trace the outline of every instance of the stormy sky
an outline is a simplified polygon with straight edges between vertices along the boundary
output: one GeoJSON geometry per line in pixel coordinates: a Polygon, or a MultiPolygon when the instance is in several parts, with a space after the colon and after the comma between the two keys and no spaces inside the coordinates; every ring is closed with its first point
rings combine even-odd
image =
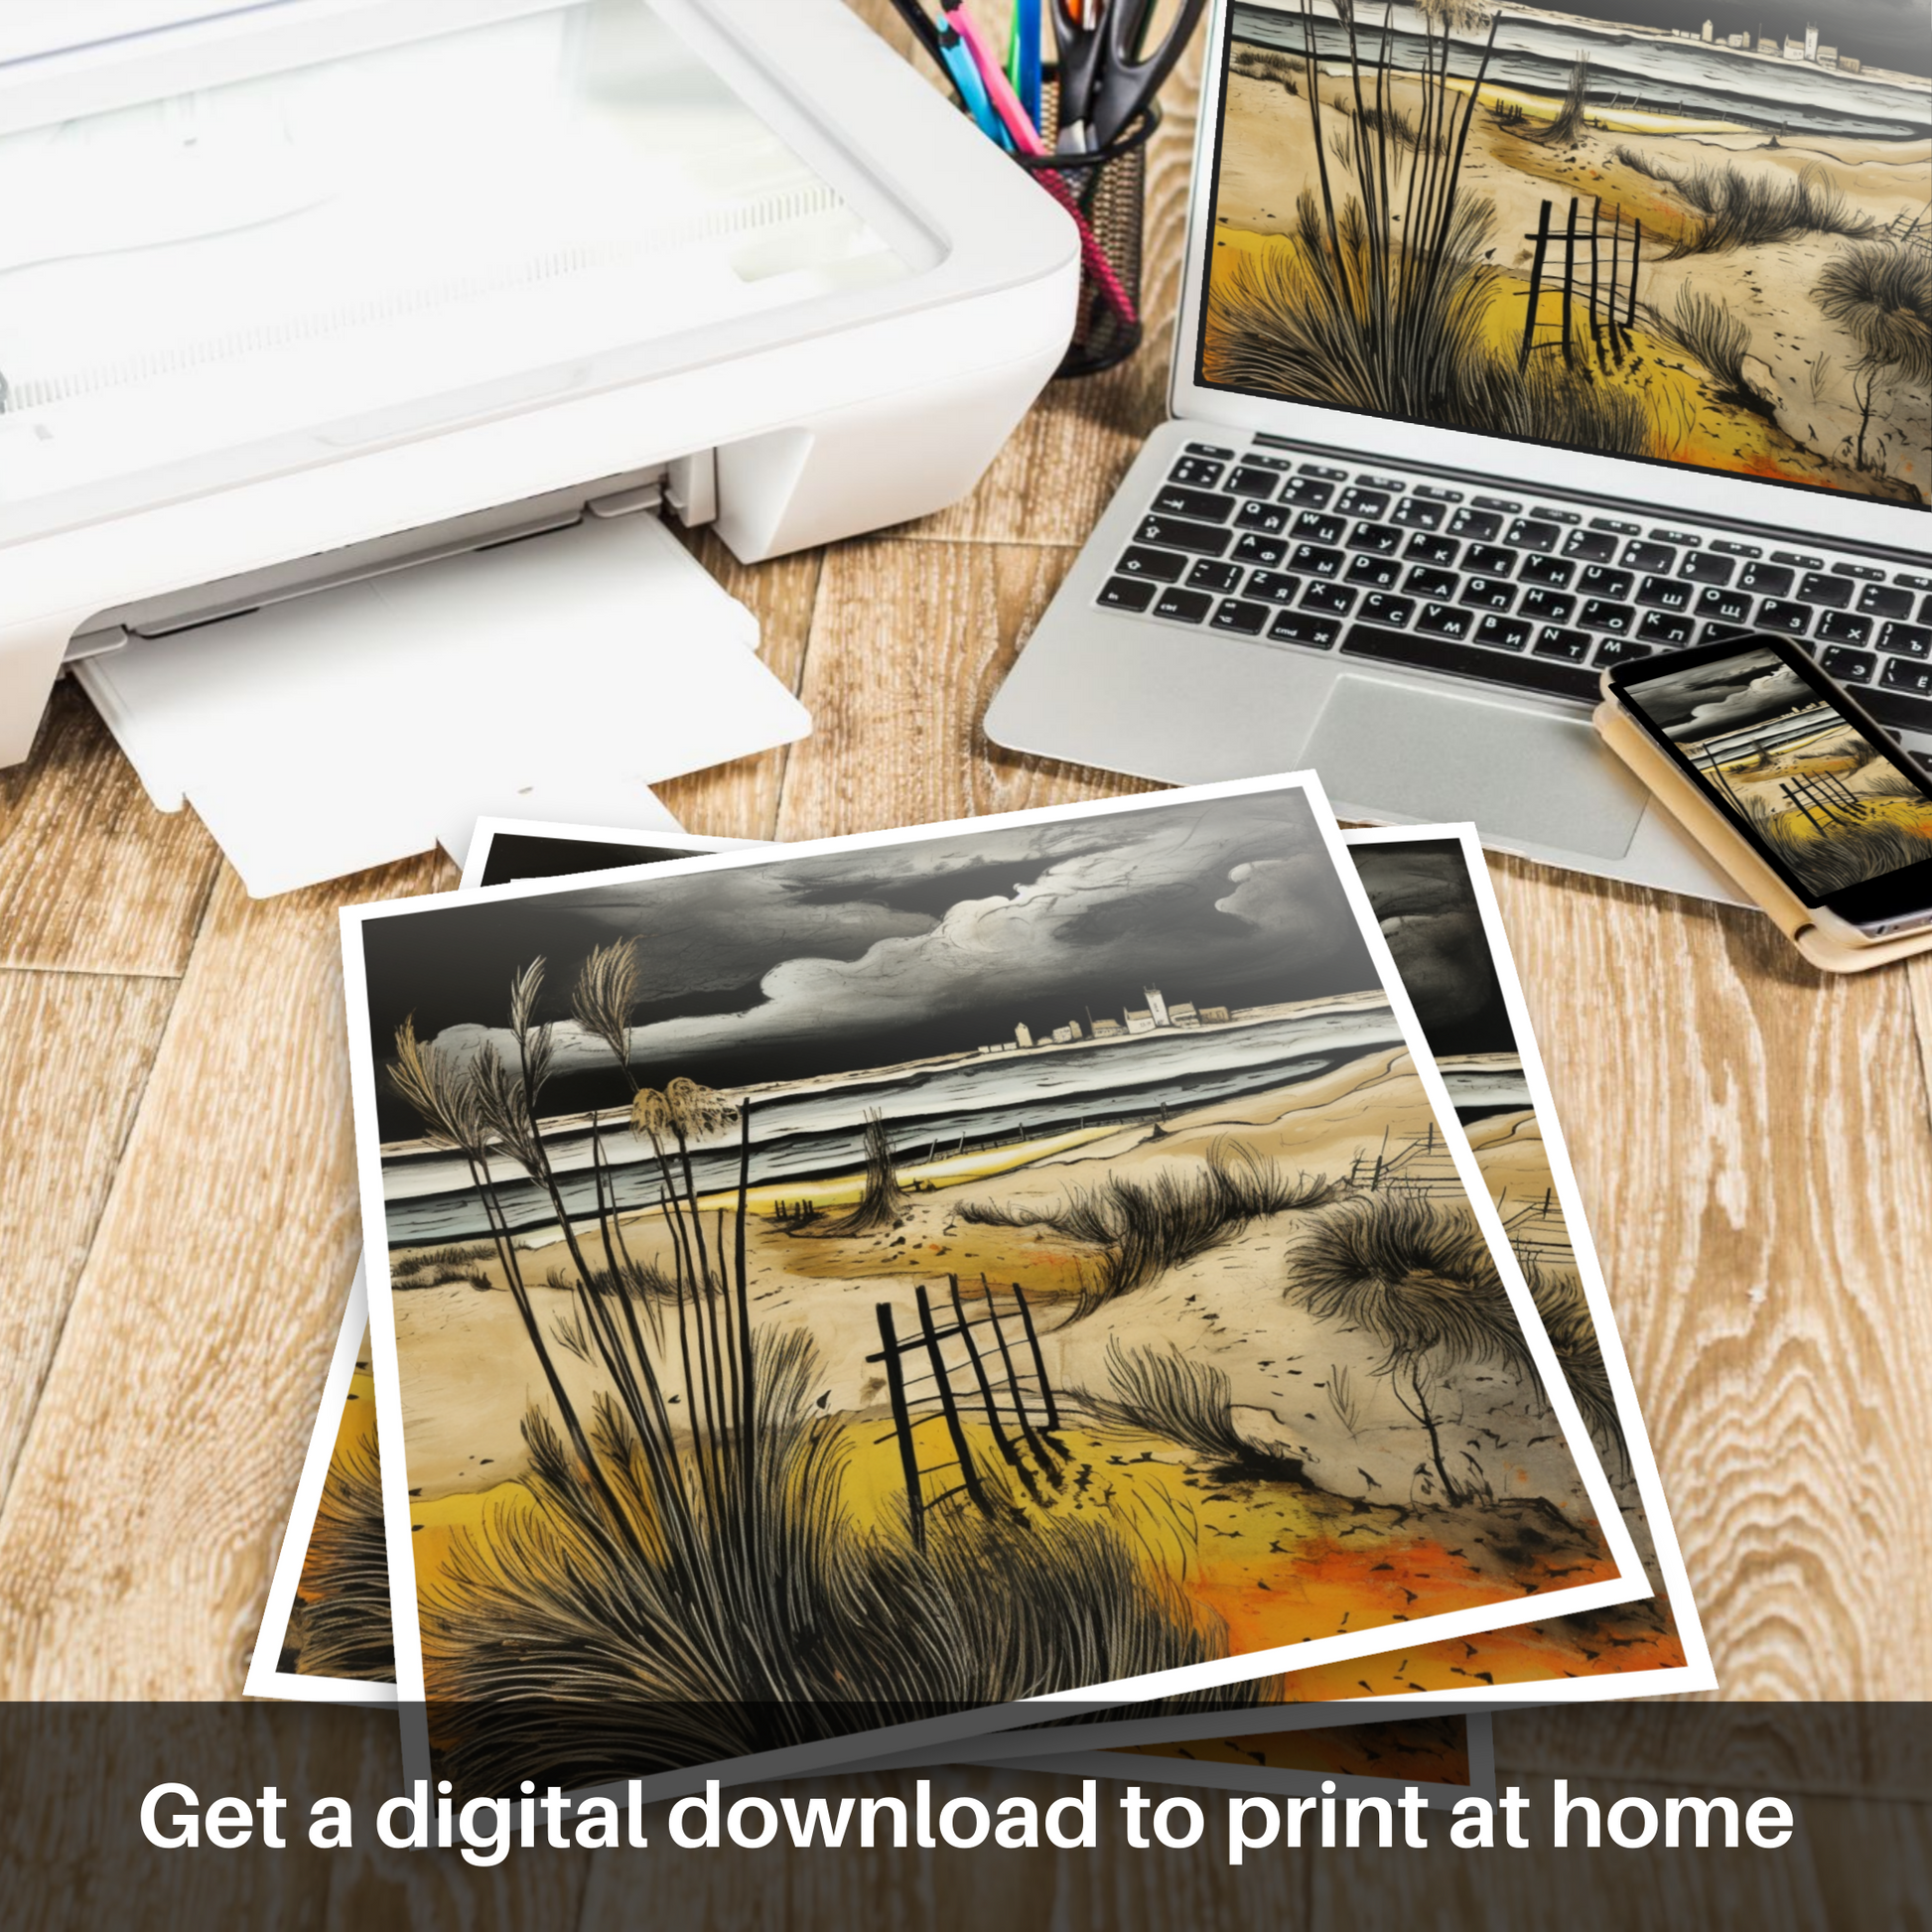
{"type": "Polygon", "coordinates": [[[1772,653],[1759,650],[1633,686],[1627,693],[1668,736],[1682,743],[1695,743],[1729,732],[1765,724],[1820,702],[1818,694],[1772,653]]]}
{"type": "MultiPolygon", "coordinates": [[[[635,937],[643,982],[635,1014],[634,1072],[647,1085],[684,1075],[721,1088],[882,1065],[1012,1037],[1020,1021],[1039,1035],[1066,1021],[1119,1016],[1152,983],[1171,1000],[1237,1007],[1373,987],[1378,979],[1302,794],[1287,790],[1181,803],[1050,824],[1005,827],[802,859],[770,858],[700,874],[665,871],[512,900],[427,907],[369,920],[361,927],[376,1062],[391,1056],[394,1028],[413,1011],[420,1034],[465,1048],[503,1024],[510,974],[537,954],[549,962],[541,1018],[557,1021],[558,1084],[544,1104],[558,1111],[620,1090],[607,1054],[570,1020],[569,989],[587,952],[602,940],[635,937]]],[[[412,1117],[384,1090],[383,1137],[416,1132],[412,1117]]]]}
{"type": "Polygon", "coordinates": [[[1432,1051],[1438,1055],[1512,1051],[1515,1044],[1461,845],[1452,839],[1355,847],[1350,852],[1432,1051]]]}

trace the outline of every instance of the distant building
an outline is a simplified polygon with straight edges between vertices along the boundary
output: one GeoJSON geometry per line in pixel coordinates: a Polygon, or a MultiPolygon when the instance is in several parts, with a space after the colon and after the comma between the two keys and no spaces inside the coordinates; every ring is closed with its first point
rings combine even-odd
{"type": "Polygon", "coordinates": [[[1201,1022],[1205,1025],[1223,1025],[1229,1022],[1229,1012],[1225,1006],[1206,1006],[1199,1009],[1201,1022]]]}
{"type": "Polygon", "coordinates": [[[1073,1035],[1068,1026],[1063,1025],[1054,1029],[1050,1036],[1053,1043],[1069,1043],[1073,1035]]]}
{"type": "Polygon", "coordinates": [[[1030,1029],[1026,1023],[1022,1022],[1017,1024],[1015,1031],[1016,1042],[1020,1048],[1031,1048],[1035,1042],[1030,1029]]]}
{"type": "Polygon", "coordinates": [[[1756,52],[1761,55],[1777,59],[1781,52],[1780,44],[1776,39],[1768,37],[1760,37],[1756,45],[1756,52]]]}
{"type": "Polygon", "coordinates": [[[1862,73],[1862,61],[1856,58],[1840,55],[1836,64],[1840,70],[1854,74],[1862,73]]]}
{"type": "Polygon", "coordinates": [[[1816,59],[1818,66],[1835,69],[1841,66],[1838,51],[1835,47],[1822,45],[1817,50],[1816,59]]]}
{"type": "Polygon", "coordinates": [[[1712,45],[1715,41],[1715,23],[1707,18],[1703,23],[1701,33],[1701,38],[1704,43],[1712,45]]]}
{"type": "Polygon", "coordinates": [[[1804,62],[1807,58],[1806,45],[1804,41],[1794,36],[1788,36],[1784,42],[1782,52],[1783,58],[1789,62],[1804,62]]]}
{"type": "Polygon", "coordinates": [[[1731,49],[1743,51],[1749,51],[1752,44],[1752,38],[1748,32],[1740,32],[1729,35],[1726,44],[1731,49]]]}
{"type": "Polygon", "coordinates": [[[1121,1023],[1107,1018],[1093,1022],[1093,1036],[1097,1039],[1123,1036],[1123,1029],[1121,1023]]]}
{"type": "Polygon", "coordinates": [[[1079,1021],[1068,1022],[1066,1031],[1070,1039],[1075,1041],[1083,1039],[1085,1035],[1079,1021]]]}
{"type": "Polygon", "coordinates": [[[1125,1013],[1126,1028],[1129,1035],[1139,1035],[1154,1032],[1157,1024],[1154,1014],[1149,1009],[1128,1009],[1125,1013]]]}
{"type": "Polygon", "coordinates": [[[1820,29],[1814,24],[1808,24],[1805,35],[1804,50],[1804,60],[1814,63],[1819,59],[1820,47],[1820,29]]]}
{"type": "Polygon", "coordinates": [[[1161,991],[1157,988],[1144,986],[1144,996],[1156,1027],[1165,1028],[1171,1024],[1167,1003],[1161,991]]]}
{"type": "Polygon", "coordinates": [[[1169,1009],[1170,1025],[1178,1030],[1197,1030],[1201,1024],[1198,1012],[1192,1002],[1177,1002],[1169,1009]]]}

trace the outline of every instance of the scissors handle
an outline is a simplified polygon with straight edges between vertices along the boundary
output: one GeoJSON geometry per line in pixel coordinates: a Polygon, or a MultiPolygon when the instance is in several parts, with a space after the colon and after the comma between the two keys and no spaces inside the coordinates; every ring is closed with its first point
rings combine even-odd
{"type": "Polygon", "coordinates": [[[1143,111],[1169,76],[1190,39],[1204,9],[1205,0],[1182,0],[1166,36],[1150,54],[1141,51],[1158,0],[1111,0],[1096,37],[1105,39],[1105,49],[1086,102],[1092,145],[1104,149],[1143,111]]]}

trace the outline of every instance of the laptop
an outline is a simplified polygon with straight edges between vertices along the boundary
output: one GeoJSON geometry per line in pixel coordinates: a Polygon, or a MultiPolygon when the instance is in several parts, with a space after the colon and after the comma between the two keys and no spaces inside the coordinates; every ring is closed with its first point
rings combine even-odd
{"type": "Polygon", "coordinates": [[[1717,0],[1681,12],[1638,0],[1581,0],[1567,11],[1445,0],[1382,7],[1334,0],[1220,0],[1211,16],[1170,404],[988,711],[987,734],[1009,749],[1184,784],[1313,765],[1343,818],[1386,824],[1473,819],[1490,847],[1610,878],[1741,903],[1740,896],[1595,740],[1589,721],[1602,669],[1630,657],[1753,628],[1798,638],[1923,760],[1932,761],[1932,22],[1924,11],[1850,0],[1829,10],[1836,46],[1803,25],[1803,9],[1717,0]]]}

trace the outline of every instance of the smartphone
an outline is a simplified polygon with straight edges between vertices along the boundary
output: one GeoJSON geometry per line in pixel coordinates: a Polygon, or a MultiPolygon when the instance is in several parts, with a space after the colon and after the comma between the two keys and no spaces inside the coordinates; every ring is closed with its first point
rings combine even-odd
{"type": "Polygon", "coordinates": [[[1740,835],[1815,916],[1821,928],[1850,943],[1870,943],[1932,926],[1932,793],[1919,763],[1794,641],[1755,633],[1617,665],[1604,675],[1605,695],[1692,780],[1698,793],[1740,835]]]}

